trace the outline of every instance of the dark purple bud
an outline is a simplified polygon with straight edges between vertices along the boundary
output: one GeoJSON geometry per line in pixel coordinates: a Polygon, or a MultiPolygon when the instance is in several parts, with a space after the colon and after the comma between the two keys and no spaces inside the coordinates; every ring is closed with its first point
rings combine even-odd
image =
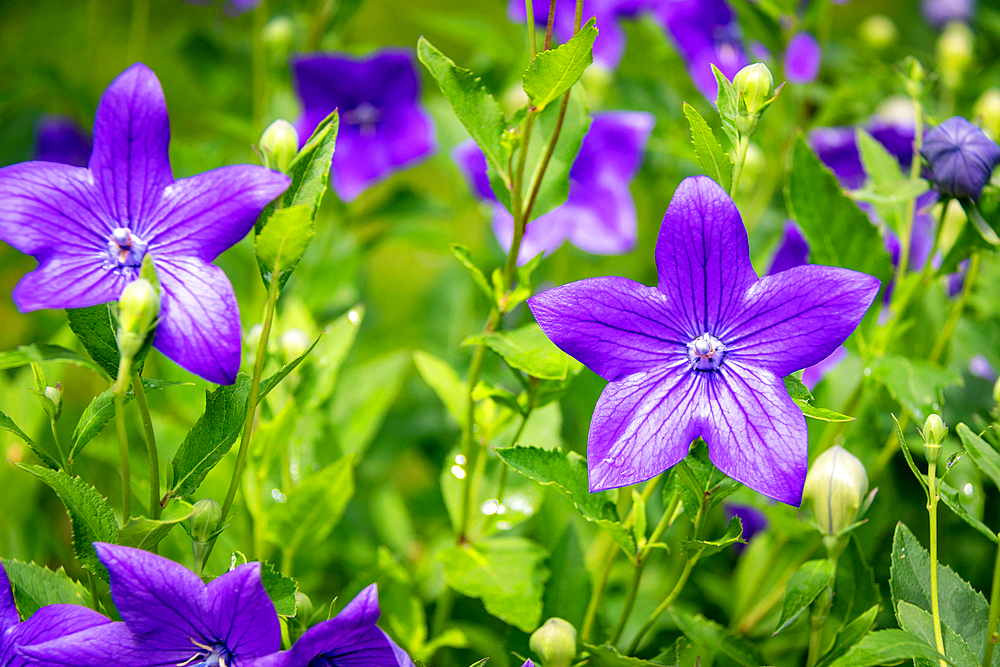
{"type": "Polygon", "coordinates": [[[977,200],[983,188],[990,179],[993,169],[1000,160],[1000,147],[979,128],[964,118],[956,116],[943,122],[926,135],[921,153],[929,164],[936,187],[940,193],[957,197],[968,197],[977,200]]]}
{"type": "Polygon", "coordinates": [[[61,116],[43,116],[37,122],[35,132],[35,150],[34,159],[42,161],[86,167],[92,150],[92,144],[89,137],[72,119],[61,116]]]}
{"type": "Polygon", "coordinates": [[[977,0],[924,0],[921,7],[925,19],[936,28],[943,28],[947,23],[955,21],[970,22],[975,15],[977,0]]]}
{"type": "Polygon", "coordinates": [[[792,84],[801,84],[810,83],[815,80],[819,72],[822,56],[822,52],[817,41],[810,33],[803,31],[796,34],[789,40],[784,59],[785,76],[792,84]]]}

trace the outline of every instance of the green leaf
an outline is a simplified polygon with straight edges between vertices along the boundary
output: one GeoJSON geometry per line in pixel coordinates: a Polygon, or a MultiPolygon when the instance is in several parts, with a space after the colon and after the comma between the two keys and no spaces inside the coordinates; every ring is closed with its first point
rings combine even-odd
{"type": "Polygon", "coordinates": [[[30,562],[22,562],[15,559],[2,558],[0,563],[5,571],[12,587],[16,606],[22,618],[26,620],[42,607],[54,604],[73,604],[86,606],[89,595],[84,587],[70,578],[63,568],[54,571],[30,562]]]}
{"type": "Polygon", "coordinates": [[[677,465],[671,474],[669,483],[664,486],[664,505],[669,504],[674,488],[679,492],[683,509],[692,521],[696,520],[698,513],[706,494],[710,494],[710,509],[716,506],[724,499],[741,488],[741,484],[730,478],[716,468],[711,462],[707,445],[699,438],[690,446],[688,454],[683,461],[685,468],[677,465]]]}
{"type": "Polygon", "coordinates": [[[365,314],[365,308],[359,304],[350,309],[325,328],[312,353],[309,376],[303,378],[296,395],[308,397],[308,405],[313,408],[318,408],[326,403],[335,389],[342,364],[353,346],[365,314]]]}
{"type": "Polygon", "coordinates": [[[924,658],[936,661],[941,657],[936,650],[915,636],[903,630],[889,629],[870,633],[838,659],[830,663],[830,667],[870,667],[875,665],[892,664],[915,658],[924,658]]]}
{"type": "Polygon", "coordinates": [[[884,250],[879,232],[866,215],[841,190],[836,178],[819,160],[800,134],[794,142],[786,192],[786,200],[794,218],[809,241],[811,263],[847,268],[874,275],[885,284],[892,278],[893,269],[889,256],[884,250]]]}
{"type": "Polygon", "coordinates": [[[2,412],[0,412],[0,430],[4,430],[10,432],[27,444],[32,451],[46,466],[54,470],[60,469],[61,465],[51,456],[46,452],[15,424],[12,419],[2,412]]]}
{"type": "Polygon", "coordinates": [[[967,425],[961,423],[957,426],[956,431],[969,455],[980,470],[989,477],[996,487],[1000,490],[1000,455],[993,446],[985,441],[971,430],[967,425]]]}
{"type": "Polygon", "coordinates": [[[828,667],[832,662],[846,653],[849,649],[860,641],[873,628],[880,608],[879,605],[875,605],[849,623],[839,632],[833,645],[818,663],[817,667],[828,667]]]}
{"type": "Polygon", "coordinates": [[[754,667],[764,664],[755,647],[744,639],[735,636],[722,626],[700,615],[694,615],[671,606],[670,614],[680,630],[694,643],[713,648],[739,664],[748,667],[754,667]]]}
{"type": "Polygon", "coordinates": [[[175,501],[168,506],[158,521],[144,517],[132,517],[128,524],[118,531],[118,544],[148,550],[154,548],[177,524],[190,518],[194,513],[194,506],[182,501],[175,501]]]}
{"type": "Polygon", "coordinates": [[[537,324],[532,323],[518,329],[502,333],[498,332],[471,336],[464,341],[462,345],[477,344],[484,345],[499,355],[511,366],[523,371],[530,376],[542,379],[561,380],[566,378],[569,368],[569,356],[553,344],[537,324]]]}
{"type": "MultiPolygon", "coordinates": [[[[78,421],[70,440],[70,450],[68,454],[68,459],[71,464],[86,445],[103,430],[106,425],[113,419],[115,414],[114,395],[112,390],[108,389],[97,396],[90,402],[78,421]]],[[[146,392],[155,391],[168,387],[192,383],[158,380],[150,380],[142,379],[143,387],[146,392]]],[[[124,397],[124,401],[126,405],[132,401],[136,395],[131,387],[124,397]]]]}
{"type": "Polygon", "coordinates": [[[303,255],[309,243],[315,234],[312,222],[313,216],[308,204],[301,204],[277,210],[268,218],[260,231],[255,235],[254,244],[258,266],[265,284],[268,288],[276,271],[278,276],[278,290],[282,289],[303,255]]]}
{"type": "Polygon", "coordinates": [[[880,605],[881,597],[872,569],[865,560],[855,534],[852,534],[848,545],[838,558],[833,601],[824,630],[823,647],[832,644],[837,631],[852,622],[872,607],[880,605]]]}
{"type": "Polygon", "coordinates": [[[106,570],[99,560],[92,543],[97,541],[111,543],[116,543],[118,536],[118,526],[113,513],[105,498],[93,487],[77,476],[72,477],[63,471],[44,468],[39,466],[18,464],[20,467],[39,478],[54,490],[66,508],[71,522],[73,547],[77,558],[84,567],[107,582],[108,578],[106,570]]]}
{"type": "Polygon", "coordinates": [[[483,272],[473,263],[470,249],[466,246],[452,242],[451,247],[452,252],[455,256],[468,270],[474,281],[483,292],[491,303],[495,301],[492,289],[483,272]]]}
{"type": "MultiPolygon", "coordinates": [[[[986,641],[989,607],[984,597],[948,567],[939,563],[937,570],[939,606],[942,625],[950,628],[963,638],[975,655],[981,658],[986,641]]],[[[893,541],[890,586],[898,618],[899,602],[906,602],[926,611],[931,611],[930,556],[909,529],[904,524],[898,523],[893,541]]]]}
{"type": "Polygon", "coordinates": [[[450,416],[460,425],[464,424],[466,419],[466,402],[467,385],[459,377],[456,371],[445,361],[431,354],[421,351],[415,351],[413,357],[416,367],[422,378],[434,391],[445,406],[450,416]]]}
{"type": "Polygon", "coordinates": [[[854,421],[854,417],[843,415],[825,408],[821,408],[811,405],[813,397],[806,386],[796,376],[786,376],[784,380],[785,386],[790,396],[805,416],[816,419],[829,422],[843,422],[854,421]]]}
{"type": "Polygon", "coordinates": [[[727,192],[732,188],[733,164],[730,156],[717,141],[711,129],[707,123],[695,108],[685,102],[683,109],[691,130],[695,154],[702,171],[718,182],[727,192]]]}
{"type": "Polygon", "coordinates": [[[104,369],[85,356],[73,351],[57,345],[43,344],[20,345],[17,350],[0,353],[0,371],[20,367],[31,363],[54,362],[63,362],[70,363],[103,373],[104,369]]]}
{"type": "Polygon", "coordinates": [[[828,559],[809,560],[792,574],[786,585],[786,590],[781,614],[775,634],[779,633],[793,623],[811,604],[822,591],[833,583],[835,568],[834,562],[828,559]]]}
{"type": "Polygon", "coordinates": [[[608,644],[597,646],[589,644],[583,644],[589,654],[586,663],[587,667],[653,667],[654,663],[632,657],[622,655],[615,647],[608,644]]]}
{"type": "Polygon", "coordinates": [[[458,118],[483,152],[492,171],[506,183],[508,154],[501,141],[506,125],[503,112],[493,96],[488,92],[480,79],[468,70],[459,67],[421,36],[417,44],[417,56],[434,77],[458,118]]]}
{"type": "Polygon", "coordinates": [[[320,542],[326,538],[340,520],[347,505],[354,493],[354,468],[355,456],[353,453],[342,457],[316,473],[307,477],[287,494],[286,501],[272,506],[267,517],[268,539],[288,553],[297,553],[302,547],[320,542]]]}
{"type": "Polygon", "coordinates": [[[298,592],[298,585],[295,580],[282,574],[274,565],[267,561],[261,561],[261,581],[278,614],[287,617],[295,616],[297,611],[296,593],[298,592]]]}
{"type": "Polygon", "coordinates": [[[514,446],[510,448],[501,448],[493,450],[499,457],[516,471],[544,485],[552,485],[569,498],[586,520],[596,523],[609,532],[614,539],[630,557],[634,557],[636,548],[631,535],[619,521],[617,510],[609,492],[603,491],[590,493],[586,460],[578,454],[561,450],[548,450],[535,447],[514,446]]]}
{"type": "Polygon", "coordinates": [[[354,453],[362,454],[375,438],[389,410],[396,401],[410,366],[411,356],[410,351],[399,351],[349,369],[344,372],[331,406],[331,429],[336,436],[341,454],[354,453]]]}
{"type": "Polygon", "coordinates": [[[935,405],[939,405],[943,402],[942,393],[946,387],[963,383],[961,375],[957,370],[940,368],[925,361],[894,355],[887,355],[873,361],[871,367],[873,379],[886,387],[893,399],[897,400],[914,418],[916,422],[923,423],[928,414],[935,411],[935,405]]]}
{"type": "MultiPolygon", "coordinates": [[[[933,617],[930,613],[904,601],[899,601],[896,611],[900,626],[909,633],[922,639],[928,646],[936,647],[933,617]]],[[[945,653],[951,663],[957,667],[978,667],[981,660],[974,656],[968,644],[949,627],[942,623],[941,629],[943,637],[945,653]]],[[[917,657],[914,661],[918,667],[931,667],[940,663],[936,660],[931,662],[917,657]]]]}
{"type": "Polygon", "coordinates": [[[733,516],[730,520],[724,533],[721,537],[714,540],[685,540],[683,543],[684,548],[690,551],[695,551],[700,549],[702,558],[712,555],[721,551],[727,547],[739,542],[745,542],[742,538],[742,523],[738,516],[733,516]]]}
{"type": "Polygon", "coordinates": [[[1000,544],[1000,537],[981,521],[966,510],[962,503],[960,492],[942,480],[939,486],[939,498],[960,518],[975,530],[995,543],[1000,544]]]}
{"type": "Polygon", "coordinates": [[[717,82],[718,90],[716,106],[721,118],[723,129],[729,139],[734,150],[739,146],[739,136],[736,126],[736,121],[738,114],[738,102],[736,94],[730,81],[713,63],[712,68],[717,82]]]}
{"type": "Polygon", "coordinates": [[[544,593],[544,618],[558,617],[568,621],[576,627],[582,626],[592,591],[591,577],[580,577],[580,573],[586,571],[583,549],[574,522],[567,522],[560,539],[556,543],[547,562],[551,575],[544,593]]]}
{"type": "Polygon", "coordinates": [[[877,184],[884,184],[903,180],[904,176],[897,160],[883,145],[862,128],[855,128],[856,140],[861,161],[868,176],[877,184]]]}
{"type": "Polygon", "coordinates": [[[593,45],[598,35],[595,18],[591,18],[570,40],[555,49],[543,50],[534,57],[523,77],[523,87],[533,106],[540,111],[567,91],[576,83],[593,60],[593,45]]]}
{"type": "Polygon", "coordinates": [[[487,611],[507,623],[527,632],[534,631],[541,619],[543,586],[550,573],[541,565],[546,556],[545,550],[536,543],[521,537],[507,536],[454,546],[439,552],[438,559],[443,566],[445,579],[449,586],[467,596],[482,599],[487,611]]]}
{"type": "Polygon", "coordinates": [[[96,363],[112,378],[117,378],[118,363],[120,358],[115,331],[115,325],[108,303],[85,308],[66,310],[71,330],[77,335],[84,347],[96,363]]]}

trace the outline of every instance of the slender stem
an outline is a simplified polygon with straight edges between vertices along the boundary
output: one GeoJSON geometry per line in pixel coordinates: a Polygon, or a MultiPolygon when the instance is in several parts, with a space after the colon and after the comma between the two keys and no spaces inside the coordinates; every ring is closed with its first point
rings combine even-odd
{"type": "MultiPolygon", "coordinates": [[[[518,428],[511,440],[510,447],[516,446],[524,431],[533,409],[533,398],[532,398],[527,411],[522,415],[522,419],[518,428]]],[[[498,505],[502,504],[507,478],[509,468],[506,464],[501,469],[498,485],[497,500],[498,505]]]]}
{"type": "Polygon", "coordinates": [[[150,11],[150,0],[133,0],[133,4],[129,39],[127,52],[129,64],[136,62],[141,58],[144,50],[146,37],[148,30],[150,11]]]}
{"type": "Polygon", "coordinates": [[[117,380],[113,388],[114,393],[115,416],[122,469],[123,492],[123,515],[122,524],[127,525],[131,515],[131,478],[128,441],[124,415],[124,399],[129,387],[130,379],[131,359],[123,355],[119,364],[117,380]]]}
{"type": "MultiPolygon", "coordinates": [[[[937,515],[938,491],[936,481],[936,461],[928,464],[928,476],[929,498],[928,505],[930,533],[930,556],[931,602],[935,641],[937,650],[941,655],[945,655],[940,616],[937,575],[938,571],[937,546],[937,515]]],[[[946,660],[940,659],[940,667],[947,667],[946,660]]]]}
{"type": "Polygon", "coordinates": [[[72,463],[67,458],[64,451],[60,437],[58,433],[57,423],[55,419],[51,417],[50,422],[51,430],[62,465],[63,468],[68,474],[72,475],[72,463]]]}
{"type": "Polygon", "coordinates": [[[149,507],[150,517],[155,520],[160,518],[161,514],[159,474],[159,461],[155,437],[148,405],[141,378],[136,371],[132,371],[132,384],[142,421],[147,448],[150,470],[150,502],[149,507]]]}
{"type": "Polygon", "coordinates": [[[743,169],[745,162],[749,144],[749,137],[741,134],[738,146],[736,160],[734,165],[733,178],[730,195],[731,198],[735,198],[738,185],[743,169]]]}
{"type": "Polygon", "coordinates": [[[838,558],[840,552],[844,546],[844,542],[838,542],[834,537],[834,544],[838,544],[835,554],[828,548],[829,560],[832,564],[832,570],[833,574],[828,584],[820,593],[810,606],[810,638],[807,657],[807,667],[815,667],[821,656],[821,650],[822,632],[831,608],[838,558]]]}
{"type": "Polygon", "coordinates": [[[990,612],[987,630],[987,636],[982,665],[985,667],[991,667],[993,663],[993,655],[998,640],[997,627],[997,623],[1000,618],[1000,544],[998,544],[995,560],[991,593],[990,612]]]}
{"type": "Polygon", "coordinates": [[[514,233],[512,243],[504,269],[505,286],[510,287],[515,276],[520,247],[525,231],[528,218],[522,211],[522,193],[524,176],[527,160],[528,151],[534,125],[538,112],[533,109],[528,112],[519,152],[517,166],[512,178],[511,193],[511,209],[514,219],[514,233]]]}
{"type": "MultiPolygon", "coordinates": [[[[899,261],[897,267],[897,281],[907,274],[912,242],[912,228],[916,205],[916,199],[914,196],[908,203],[900,241],[901,245],[899,261]]],[[[915,132],[913,146],[913,155],[910,167],[910,180],[916,180],[920,174],[920,151],[922,144],[922,127],[923,123],[922,112],[922,106],[918,100],[914,98],[913,101],[915,132]]]]}
{"type": "Polygon", "coordinates": [[[267,0],[260,0],[259,5],[253,10],[252,41],[252,117],[254,140],[259,137],[264,128],[264,123],[267,91],[266,62],[266,55],[262,35],[263,30],[267,20],[267,0]]]}
{"type": "Polygon", "coordinates": [[[929,357],[931,363],[938,362],[960,319],[971,292],[973,286],[977,278],[981,259],[980,253],[976,252],[972,256],[967,274],[964,281],[963,290],[959,299],[953,305],[948,319],[938,335],[929,357]]]}
{"type": "Polygon", "coordinates": [[[336,0],[324,0],[320,9],[314,15],[305,44],[305,51],[313,51],[318,47],[324,30],[333,14],[334,9],[336,4],[336,0]]]}
{"type": "Polygon", "coordinates": [[[530,55],[532,60],[537,53],[537,45],[535,23],[533,4],[533,0],[525,0],[526,18],[529,36],[530,55]]]}
{"type": "Polygon", "coordinates": [[[699,559],[704,547],[701,547],[690,556],[681,574],[674,587],[668,595],[666,599],[660,604],[640,629],[627,650],[626,655],[630,655],[634,654],[642,640],[662,614],[670,607],[682,591],[699,559]]]}
{"type": "Polygon", "coordinates": [[[554,23],[556,4],[556,0],[550,0],[549,12],[548,12],[545,36],[544,41],[544,50],[548,50],[550,49],[554,23]]]}

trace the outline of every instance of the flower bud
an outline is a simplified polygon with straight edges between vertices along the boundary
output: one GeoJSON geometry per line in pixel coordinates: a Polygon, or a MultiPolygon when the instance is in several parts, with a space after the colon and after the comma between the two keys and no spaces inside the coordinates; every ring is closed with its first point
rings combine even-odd
{"type": "Polygon", "coordinates": [[[297,133],[293,126],[287,121],[279,119],[270,124],[261,135],[259,146],[265,158],[265,166],[282,172],[286,171],[289,165],[298,152],[299,140],[297,133]]]}
{"type": "Polygon", "coordinates": [[[314,613],[314,608],[310,598],[305,594],[300,591],[296,591],[295,595],[296,603],[296,612],[295,617],[300,620],[302,624],[306,625],[314,613]]]}
{"type": "Polygon", "coordinates": [[[279,345],[282,358],[285,364],[290,363],[304,354],[309,348],[311,343],[307,335],[301,329],[293,328],[282,333],[279,340],[279,345]]]}
{"type": "Polygon", "coordinates": [[[121,355],[128,358],[134,357],[141,347],[159,315],[160,299],[157,289],[147,279],[139,278],[126,285],[118,302],[118,342],[121,355]]]}
{"type": "Polygon", "coordinates": [[[529,643],[531,650],[541,657],[545,667],[568,667],[577,654],[576,642],[577,638],[577,632],[573,625],[563,619],[554,617],[549,619],[531,635],[529,643]]]}
{"type": "Polygon", "coordinates": [[[774,92],[774,85],[773,76],[765,64],[761,63],[756,63],[742,68],[733,79],[733,86],[738,96],[741,96],[745,104],[747,113],[751,115],[759,114],[762,110],[764,105],[772,96],[774,92]]]}
{"type": "Polygon", "coordinates": [[[948,429],[940,416],[932,413],[926,418],[922,434],[924,441],[924,448],[925,456],[930,464],[935,464],[939,460],[942,448],[942,444],[948,432],[948,429]]]}
{"type": "Polygon", "coordinates": [[[866,471],[861,461],[839,445],[831,448],[819,455],[807,473],[803,495],[805,499],[811,502],[814,516],[818,527],[824,535],[838,535],[854,524],[868,490],[868,480],[866,471]]]}
{"type": "Polygon", "coordinates": [[[929,163],[936,189],[943,194],[958,197],[969,197],[977,201],[982,190],[989,181],[994,167],[1000,162],[1000,147],[980,129],[964,118],[956,116],[948,119],[927,133],[920,153],[929,163]]]}
{"type": "Polygon", "coordinates": [[[904,82],[907,93],[911,98],[920,98],[923,93],[923,87],[926,77],[926,72],[919,60],[912,56],[907,56],[903,62],[902,69],[904,78],[904,82]]]}
{"type": "Polygon", "coordinates": [[[261,33],[261,37],[263,44],[277,53],[287,53],[294,37],[294,25],[291,19],[286,16],[276,16],[269,21],[264,27],[261,33]]]}
{"type": "Polygon", "coordinates": [[[57,420],[61,414],[62,404],[62,392],[61,385],[57,382],[56,387],[48,386],[44,388],[44,395],[52,404],[52,411],[50,416],[53,420],[57,420]]]}
{"type": "Polygon", "coordinates": [[[957,88],[963,76],[973,61],[973,36],[971,30],[964,22],[950,22],[938,40],[937,46],[938,64],[943,84],[950,88],[957,88]]]}
{"type": "Polygon", "coordinates": [[[985,91],[977,100],[973,108],[973,114],[981,126],[994,141],[1000,138],[1000,88],[993,87],[985,91]]]}
{"type": "Polygon", "coordinates": [[[191,533],[192,540],[198,543],[206,544],[214,538],[219,528],[219,524],[222,519],[222,511],[218,503],[212,499],[198,500],[194,505],[194,512],[190,519],[191,533]]]}
{"type": "Polygon", "coordinates": [[[862,23],[859,28],[860,38],[875,49],[880,50],[884,49],[893,44],[896,40],[898,36],[898,31],[894,22],[886,16],[881,14],[876,14],[871,16],[862,23]]]}

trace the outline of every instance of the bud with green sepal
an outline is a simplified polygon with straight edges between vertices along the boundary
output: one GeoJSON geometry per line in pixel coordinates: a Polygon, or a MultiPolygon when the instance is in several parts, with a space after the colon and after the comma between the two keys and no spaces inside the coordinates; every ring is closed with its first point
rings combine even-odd
{"type": "Polygon", "coordinates": [[[211,550],[211,546],[215,539],[221,531],[222,512],[219,504],[214,499],[204,499],[196,502],[193,506],[194,510],[188,522],[187,528],[192,541],[192,546],[195,562],[200,567],[207,555],[211,550]]]}
{"type": "Polygon", "coordinates": [[[561,618],[554,617],[549,619],[531,635],[529,643],[531,650],[541,657],[544,667],[569,667],[577,653],[577,632],[574,626],[561,618]]]}
{"type": "Polygon", "coordinates": [[[265,166],[285,173],[299,150],[299,139],[296,131],[292,125],[287,121],[279,119],[270,124],[262,133],[259,143],[265,166]]]}
{"type": "Polygon", "coordinates": [[[925,456],[929,464],[933,465],[937,463],[940,458],[943,443],[948,433],[948,429],[940,416],[936,414],[930,414],[925,421],[924,427],[921,432],[924,442],[924,448],[925,456]]]}
{"type": "Polygon", "coordinates": [[[144,278],[138,278],[127,285],[118,301],[118,324],[117,339],[120,353],[123,359],[132,360],[142,347],[147,337],[154,327],[159,314],[160,304],[159,292],[150,281],[144,278]]]}
{"type": "Polygon", "coordinates": [[[52,420],[58,420],[61,414],[62,404],[62,390],[61,385],[58,381],[55,386],[48,386],[44,388],[43,395],[52,404],[50,409],[47,404],[43,404],[47,412],[52,420]]]}
{"type": "Polygon", "coordinates": [[[737,111],[736,124],[737,128],[742,135],[751,136],[755,133],[762,113],[774,102],[780,92],[780,87],[775,90],[773,77],[767,66],[762,63],[756,63],[742,68],[733,79],[733,89],[737,96],[737,111]]]}
{"type": "Polygon", "coordinates": [[[859,459],[839,445],[830,448],[818,456],[808,471],[804,487],[803,498],[811,507],[816,526],[825,537],[828,549],[836,548],[838,539],[855,527],[873,500],[874,492],[868,496],[868,477],[864,466],[859,459]]]}
{"type": "Polygon", "coordinates": [[[907,56],[902,63],[901,73],[907,93],[912,99],[919,100],[923,95],[926,76],[926,72],[921,62],[912,56],[907,56]]]}

